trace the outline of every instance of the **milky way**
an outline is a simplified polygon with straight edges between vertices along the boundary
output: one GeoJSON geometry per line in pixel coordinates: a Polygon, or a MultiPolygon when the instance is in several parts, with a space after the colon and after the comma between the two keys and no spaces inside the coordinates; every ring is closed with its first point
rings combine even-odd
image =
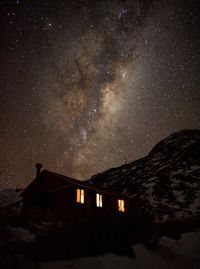
{"type": "Polygon", "coordinates": [[[94,174],[104,170],[144,156],[161,139],[173,132],[186,128],[200,128],[200,95],[199,84],[200,80],[199,59],[200,55],[199,22],[199,11],[198,1],[142,1],[116,1],[44,1],[9,1],[1,5],[1,57],[2,61],[1,96],[1,144],[1,186],[24,186],[34,177],[34,163],[41,161],[46,169],[85,180],[94,174]]]}

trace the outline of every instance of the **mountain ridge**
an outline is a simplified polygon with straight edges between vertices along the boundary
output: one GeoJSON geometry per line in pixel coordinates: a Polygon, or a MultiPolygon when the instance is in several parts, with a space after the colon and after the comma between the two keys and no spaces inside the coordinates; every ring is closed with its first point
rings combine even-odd
{"type": "Polygon", "coordinates": [[[130,198],[135,198],[138,200],[141,207],[141,211],[147,211],[151,217],[157,221],[163,221],[171,219],[184,218],[199,215],[200,207],[200,130],[196,129],[188,130],[186,129],[172,134],[156,144],[147,156],[127,164],[114,168],[108,170],[92,177],[89,181],[91,184],[100,185],[111,190],[130,198]]]}

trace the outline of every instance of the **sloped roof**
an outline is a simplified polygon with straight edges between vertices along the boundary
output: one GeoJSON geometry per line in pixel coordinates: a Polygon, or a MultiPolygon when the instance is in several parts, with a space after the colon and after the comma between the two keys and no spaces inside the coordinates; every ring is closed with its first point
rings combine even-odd
{"type": "Polygon", "coordinates": [[[100,187],[99,186],[97,187],[87,181],[82,181],[78,180],[59,174],[47,170],[43,170],[40,174],[39,177],[35,178],[24,190],[21,194],[23,197],[31,195],[37,193],[50,192],[54,192],[62,190],[69,187],[70,186],[74,185],[82,187],[93,190],[97,192],[104,193],[110,195],[116,195],[115,193],[111,192],[100,187]]]}

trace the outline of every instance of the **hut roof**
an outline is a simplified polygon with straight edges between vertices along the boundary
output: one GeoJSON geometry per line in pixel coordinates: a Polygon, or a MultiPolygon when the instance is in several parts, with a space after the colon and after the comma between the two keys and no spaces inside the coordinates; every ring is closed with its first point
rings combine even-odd
{"type": "Polygon", "coordinates": [[[110,195],[117,195],[114,193],[109,191],[102,188],[97,187],[87,181],[82,181],[53,172],[47,170],[43,170],[39,175],[39,176],[34,179],[23,191],[21,194],[23,197],[35,194],[36,193],[42,193],[47,192],[51,193],[55,192],[60,191],[74,185],[85,188],[93,190],[100,193],[104,193],[110,195]]]}

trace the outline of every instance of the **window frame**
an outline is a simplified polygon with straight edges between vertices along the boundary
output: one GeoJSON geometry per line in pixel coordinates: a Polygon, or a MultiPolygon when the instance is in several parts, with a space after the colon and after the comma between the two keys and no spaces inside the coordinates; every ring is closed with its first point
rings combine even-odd
{"type": "Polygon", "coordinates": [[[76,191],[76,202],[79,204],[84,204],[85,202],[85,191],[86,190],[82,189],[77,188],[76,191]]]}
{"type": "Polygon", "coordinates": [[[125,201],[122,199],[118,199],[118,211],[124,213],[125,211],[125,201]]]}
{"type": "Polygon", "coordinates": [[[101,208],[103,207],[103,198],[102,194],[98,193],[96,193],[96,207],[101,208]]]}

